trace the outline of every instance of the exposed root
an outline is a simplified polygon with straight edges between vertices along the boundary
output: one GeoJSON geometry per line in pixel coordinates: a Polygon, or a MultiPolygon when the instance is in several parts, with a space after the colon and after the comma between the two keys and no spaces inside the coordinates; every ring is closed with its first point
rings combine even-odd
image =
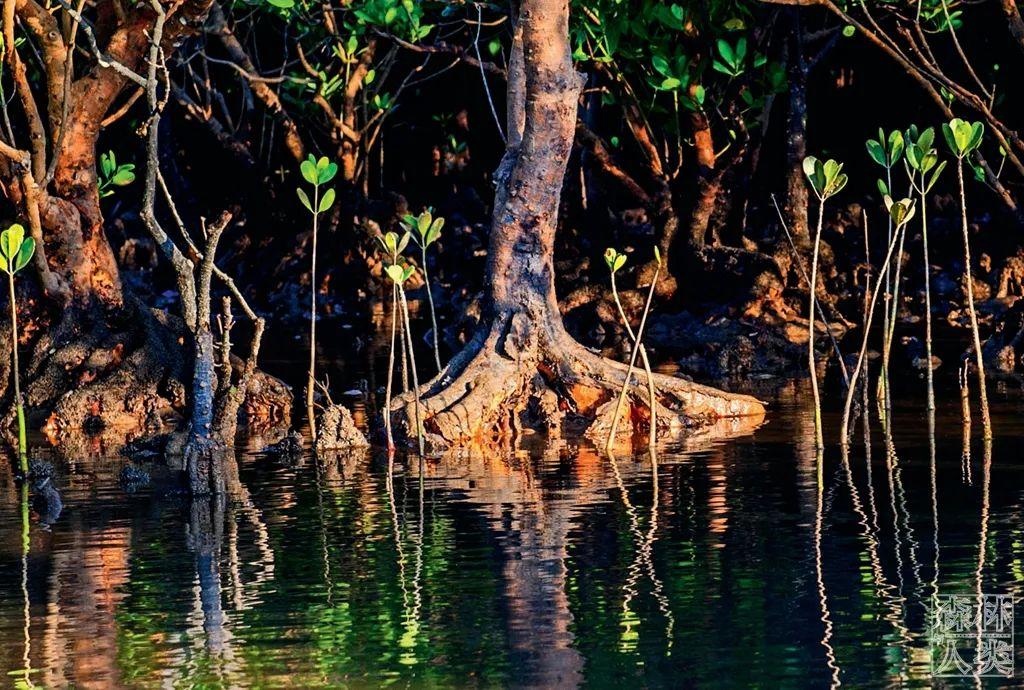
{"type": "MultiPolygon", "coordinates": [[[[442,374],[421,387],[422,418],[427,444],[433,449],[474,442],[495,443],[512,441],[527,430],[574,434],[607,434],[616,396],[626,376],[627,366],[590,352],[560,331],[546,331],[541,338],[526,337],[525,319],[516,315],[499,321],[482,337],[476,338],[442,374]]],[[[713,426],[724,420],[732,420],[735,428],[753,429],[763,419],[764,405],[751,396],[729,393],[674,377],[656,374],[659,436],[677,438],[699,429],[713,426]]],[[[622,424],[622,439],[644,431],[650,415],[645,373],[634,373],[628,416],[633,424],[622,424]]],[[[392,408],[392,419],[396,435],[415,441],[414,398],[408,393],[395,399],[392,408]]]]}
{"type": "MultiPolygon", "coordinates": [[[[30,413],[36,413],[34,423],[45,422],[44,430],[52,442],[64,446],[62,438],[71,435],[95,435],[104,430],[117,430],[115,435],[104,434],[108,443],[116,436],[126,441],[141,433],[152,433],[162,429],[164,415],[179,415],[185,412],[191,371],[187,361],[187,336],[182,324],[175,318],[136,302],[128,304],[123,315],[110,316],[88,311],[70,312],[37,340],[27,375],[26,400],[30,413]]],[[[247,381],[244,407],[249,422],[272,424],[287,420],[290,413],[291,393],[287,386],[274,378],[257,371],[247,381]]]]}

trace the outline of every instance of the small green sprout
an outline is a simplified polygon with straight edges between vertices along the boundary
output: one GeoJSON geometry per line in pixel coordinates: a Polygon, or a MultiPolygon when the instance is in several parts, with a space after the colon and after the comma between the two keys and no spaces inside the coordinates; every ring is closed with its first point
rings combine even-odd
{"type": "Polygon", "coordinates": [[[979,390],[983,423],[983,436],[986,441],[991,441],[992,437],[991,419],[989,409],[983,356],[974,298],[973,283],[971,272],[970,236],[966,208],[966,193],[963,169],[964,159],[967,158],[980,147],[984,133],[984,125],[980,122],[970,123],[954,117],[950,122],[942,125],[944,137],[952,153],[956,156],[961,213],[961,227],[964,246],[964,263],[967,307],[970,318],[979,383],[979,390]]]}
{"type": "Polygon", "coordinates": [[[815,338],[817,275],[825,201],[843,189],[847,182],[847,176],[842,172],[843,164],[831,159],[823,162],[811,155],[803,159],[803,170],[811,185],[819,201],[817,224],[813,247],[811,273],[809,284],[809,307],[808,362],[815,408],[815,442],[818,449],[824,448],[821,415],[821,406],[818,385],[814,346],[815,338]]]}
{"type": "Polygon", "coordinates": [[[901,200],[895,201],[887,194],[884,198],[884,202],[891,219],[897,227],[905,225],[915,215],[915,201],[909,198],[905,198],[901,200]]]}
{"type": "Polygon", "coordinates": [[[135,179],[135,164],[118,164],[114,151],[109,151],[100,156],[98,175],[99,179],[98,188],[101,199],[113,195],[116,187],[122,187],[131,184],[135,179]]]}
{"type": "Polygon", "coordinates": [[[927,193],[933,188],[946,165],[946,161],[938,161],[938,150],[933,146],[935,131],[930,127],[919,133],[917,127],[912,125],[907,131],[906,136],[908,143],[906,150],[905,161],[912,184],[916,190],[923,194],[927,193]],[[920,177],[920,184],[915,178],[915,174],[920,177]]]}
{"type": "MultiPolygon", "coordinates": [[[[421,404],[418,379],[411,330],[408,304],[403,285],[415,273],[415,267],[408,265],[391,264],[385,270],[385,274],[392,280],[401,303],[404,320],[404,336],[410,359],[410,368],[413,380],[415,423],[417,434],[420,455],[424,455],[424,440],[420,408],[421,404]]],[[[385,413],[390,420],[390,404],[387,404],[385,413]]],[[[393,345],[391,357],[393,368],[394,350],[393,345]]],[[[388,432],[390,435],[390,422],[389,420],[388,432]]],[[[390,398],[390,386],[389,386],[388,394],[390,398]]],[[[391,442],[389,437],[389,447],[391,442]]]]}
{"type": "Polygon", "coordinates": [[[316,428],[314,402],[316,345],[316,310],[317,288],[316,272],[318,221],[320,214],[327,212],[334,204],[336,193],[333,188],[328,188],[321,197],[320,188],[334,178],[338,169],[337,164],[324,157],[316,159],[312,154],[300,164],[300,172],[305,181],[314,187],[312,200],[302,187],[295,189],[301,204],[312,214],[312,244],[310,281],[311,291],[310,338],[309,364],[306,397],[307,414],[313,439],[316,440],[316,428]]]}
{"type": "Polygon", "coordinates": [[[617,401],[605,449],[610,451],[614,443],[628,388],[631,381],[638,353],[647,375],[649,402],[649,448],[653,454],[656,445],[657,423],[657,400],[654,379],[646,349],[641,341],[662,265],[660,250],[655,245],[654,252],[656,267],[648,292],[643,313],[637,330],[634,332],[625,313],[617,289],[615,275],[626,263],[626,255],[608,247],[603,255],[610,272],[610,279],[613,297],[620,317],[632,344],[632,352],[626,374],[617,401]]]}
{"type": "Polygon", "coordinates": [[[952,153],[959,159],[963,159],[979,148],[982,142],[984,131],[984,125],[980,122],[971,123],[955,117],[948,123],[943,123],[942,128],[945,139],[952,153]]]}
{"type": "Polygon", "coordinates": [[[397,263],[397,258],[405,249],[411,237],[410,233],[406,233],[400,237],[396,232],[391,231],[382,235],[378,235],[377,239],[386,253],[388,254],[392,261],[397,263]]]}
{"type": "Polygon", "coordinates": [[[412,235],[417,237],[416,241],[421,250],[421,261],[431,318],[435,363],[438,373],[442,370],[439,349],[439,338],[435,307],[432,292],[428,269],[427,256],[427,248],[439,239],[444,225],[444,217],[433,217],[431,209],[426,209],[418,216],[406,215],[401,222],[407,231],[407,236],[412,235]]]}
{"type": "Polygon", "coordinates": [[[27,459],[27,434],[20,385],[18,353],[18,329],[14,275],[28,265],[35,251],[35,239],[25,236],[24,228],[19,224],[14,224],[0,233],[0,256],[3,260],[0,267],[8,276],[9,296],[12,327],[12,372],[14,380],[16,409],[19,435],[19,455],[22,474],[27,475],[28,470],[27,459]]]}
{"type": "Polygon", "coordinates": [[[934,186],[946,166],[946,161],[938,162],[938,152],[934,145],[935,129],[930,127],[920,131],[912,124],[907,130],[905,137],[907,142],[905,163],[912,188],[919,196],[921,215],[922,253],[925,293],[925,339],[926,355],[927,407],[930,411],[935,409],[932,357],[930,266],[926,195],[934,186]]]}
{"type": "MultiPolygon", "coordinates": [[[[604,254],[604,260],[613,275],[620,269],[623,267],[627,259],[626,255],[619,252],[613,248],[607,248],[604,254]]],[[[659,265],[660,263],[660,254],[659,256],[659,265]]]]}
{"type": "Polygon", "coordinates": [[[843,164],[831,159],[823,163],[818,159],[812,156],[807,156],[803,162],[803,169],[818,199],[823,202],[836,194],[844,188],[847,182],[847,176],[842,173],[843,164]]]}

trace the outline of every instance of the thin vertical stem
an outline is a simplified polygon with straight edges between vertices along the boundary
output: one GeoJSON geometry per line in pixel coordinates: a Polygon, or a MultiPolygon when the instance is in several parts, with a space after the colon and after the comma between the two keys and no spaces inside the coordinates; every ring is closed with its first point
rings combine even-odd
{"type": "Polygon", "coordinates": [[[963,173],[963,158],[958,158],[957,167],[961,207],[961,215],[965,257],[965,277],[969,312],[978,374],[984,439],[992,440],[992,432],[987,393],[985,372],[977,316],[974,300],[972,269],[966,209],[965,184],[963,173]]]}
{"type": "Polygon", "coordinates": [[[392,284],[392,307],[391,326],[388,368],[385,395],[384,419],[388,450],[394,450],[391,416],[391,401],[395,362],[395,349],[397,324],[399,320],[397,286],[392,284]]]}
{"type": "Polygon", "coordinates": [[[922,229],[924,281],[925,289],[926,372],[927,386],[927,410],[934,412],[935,404],[933,380],[932,338],[931,317],[930,281],[930,263],[928,239],[927,212],[925,189],[926,181],[922,172],[920,195],[920,206],[922,229]]]}
{"type": "Polygon", "coordinates": [[[410,369],[413,381],[414,403],[414,416],[420,457],[424,454],[424,442],[420,408],[420,395],[418,377],[413,349],[413,342],[411,332],[411,324],[406,296],[403,288],[399,284],[398,291],[402,306],[404,317],[404,330],[407,342],[410,361],[410,369]]]}
{"type": "MultiPolygon", "coordinates": [[[[878,276],[875,288],[871,296],[870,303],[866,310],[863,338],[856,365],[851,375],[850,385],[848,386],[840,432],[840,442],[845,446],[848,442],[848,429],[853,397],[858,379],[866,360],[866,353],[870,330],[879,295],[883,289],[883,283],[886,279],[887,271],[899,233],[892,235],[884,262],[878,276]]],[[[870,289],[870,282],[867,287],[870,289]]]]}
{"type": "Polygon", "coordinates": [[[656,444],[656,394],[653,377],[646,351],[640,339],[643,332],[660,271],[660,261],[649,290],[640,324],[636,333],[634,333],[627,319],[618,296],[614,270],[611,275],[611,285],[615,302],[628,334],[634,343],[630,361],[626,376],[616,406],[606,449],[610,449],[614,441],[617,431],[622,407],[635,364],[637,353],[641,356],[647,377],[648,385],[650,417],[649,445],[652,450],[656,444]]]}
{"type": "Polygon", "coordinates": [[[315,418],[314,399],[316,352],[316,315],[317,289],[316,270],[319,198],[319,185],[314,185],[312,232],[311,294],[310,337],[309,365],[306,396],[307,413],[311,435],[314,441],[317,435],[315,418]]]}
{"type": "Polygon", "coordinates": [[[814,343],[815,339],[815,314],[818,261],[823,220],[824,200],[819,198],[818,219],[812,257],[812,263],[809,289],[810,293],[808,362],[814,401],[815,442],[817,450],[824,448],[821,414],[821,406],[815,361],[814,343]]]}
{"type": "MultiPolygon", "coordinates": [[[[889,372],[890,350],[888,346],[888,335],[890,331],[890,317],[889,306],[892,295],[891,281],[892,275],[887,271],[885,275],[885,298],[883,308],[883,338],[882,367],[879,382],[881,393],[880,407],[887,421],[889,406],[889,372]]],[[[893,222],[891,216],[887,220],[887,239],[891,243],[893,239],[893,222]]],[[[887,190],[892,194],[892,186],[891,167],[887,167],[887,190]]]]}
{"type": "Polygon", "coordinates": [[[31,665],[31,613],[28,583],[28,562],[31,545],[29,511],[29,487],[26,479],[22,484],[20,494],[20,504],[22,540],[21,569],[21,587],[23,599],[23,633],[24,637],[22,680],[24,687],[30,688],[35,687],[31,681],[30,676],[32,672],[31,665]]]}
{"type": "Polygon", "coordinates": [[[18,344],[18,331],[13,262],[8,262],[8,273],[9,297],[11,313],[12,331],[12,349],[13,375],[15,391],[15,404],[18,422],[19,444],[18,450],[19,454],[20,467],[22,474],[27,476],[28,471],[27,454],[26,426],[20,387],[18,344]]]}
{"type": "Polygon", "coordinates": [[[440,373],[442,369],[439,353],[439,347],[438,328],[434,303],[429,276],[427,264],[426,242],[424,238],[421,245],[422,255],[422,269],[427,293],[432,325],[433,345],[435,362],[438,373],[440,373]]]}

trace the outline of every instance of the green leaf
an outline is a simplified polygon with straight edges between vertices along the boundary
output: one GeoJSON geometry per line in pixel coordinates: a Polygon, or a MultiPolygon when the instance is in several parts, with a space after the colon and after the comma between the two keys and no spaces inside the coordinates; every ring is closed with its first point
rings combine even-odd
{"type": "Polygon", "coordinates": [[[615,269],[614,267],[618,254],[618,252],[613,248],[607,248],[603,255],[604,260],[610,271],[614,273],[615,269]]]}
{"type": "Polygon", "coordinates": [[[406,248],[411,238],[411,233],[406,232],[402,237],[398,244],[396,249],[397,253],[403,252],[406,248]]]}
{"type": "Polygon", "coordinates": [[[870,157],[877,164],[883,167],[886,167],[886,155],[883,147],[877,140],[869,139],[866,143],[866,147],[870,157]]]}
{"type": "Polygon", "coordinates": [[[322,168],[318,165],[317,170],[317,178],[318,184],[322,185],[331,181],[336,175],[338,168],[337,164],[333,162],[330,162],[322,168]]]}
{"type": "Polygon", "coordinates": [[[125,186],[132,183],[136,178],[134,171],[134,165],[129,164],[120,167],[110,179],[111,183],[117,186],[125,186]]]}
{"type": "Polygon", "coordinates": [[[324,194],[320,201],[318,208],[318,213],[323,213],[330,209],[335,201],[336,193],[334,188],[329,188],[324,194]]]}
{"type": "Polygon", "coordinates": [[[731,66],[735,66],[736,62],[736,56],[730,44],[725,39],[718,39],[717,46],[719,52],[725,63],[731,66]]]}
{"type": "Polygon", "coordinates": [[[741,37],[738,41],[735,50],[735,55],[734,66],[740,66],[744,61],[747,51],[747,40],[745,37],[741,37]]]}
{"type": "Polygon", "coordinates": [[[661,254],[659,246],[655,246],[653,252],[654,250],[654,253],[655,259],[658,265],[660,266],[662,262],[661,259],[661,254]]]}
{"type": "Polygon", "coordinates": [[[706,88],[702,85],[698,85],[694,87],[693,98],[699,105],[703,105],[706,95],[706,88]]]}
{"type": "Polygon", "coordinates": [[[400,285],[405,282],[406,276],[402,267],[396,264],[391,264],[384,270],[388,276],[395,284],[400,285]]]}
{"type": "Polygon", "coordinates": [[[889,152],[888,161],[890,166],[894,164],[900,159],[905,146],[905,142],[902,134],[899,130],[895,130],[889,134],[888,143],[888,148],[889,152]]]}
{"type": "Polygon", "coordinates": [[[950,150],[956,156],[960,157],[960,151],[956,141],[953,125],[958,120],[954,120],[949,123],[943,123],[942,126],[943,135],[950,150]]]}
{"type": "Polygon", "coordinates": [[[626,262],[626,254],[619,254],[616,258],[613,268],[613,272],[617,272],[626,262]]]}
{"type": "Polygon", "coordinates": [[[428,246],[436,241],[440,237],[441,231],[444,225],[444,219],[439,217],[435,219],[430,228],[425,241],[428,246]]]}
{"type": "Polygon", "coordinates": [[[924,154],[916,144],[912,144],[906,148],[905,160],[912,169],[916,170],[920,170],[922,165],[924,154]]]}
{"type": "Polygon", "coordinates": [[[408,278],[412,276],[415,271],[415,267],[411,265],[405,267],[402,276],[402,283],[409,279],[408,278]]]}
{"type": "Polygon", "coordinates": [[[652,65],[655,70],[656,71],[663,76],[667,77],[672,76],[670,68],[667,59],[661,55],[656,55],[652,57],[652,65]]]}
{"type": "Polygon", "coordinates": [[[660,88],[667,91],[674,90],[681,86],[681,82],[678,78],[672,77],[668,77],[663,80],[660,85],[660,88]]]}
{"type": "Polygon", "coordinates": [[[935,169],[925,187],[925,193],[929,192],[933,188],[944,169],[947,163],[946,161],[941,161],[935,169]]]}
{"type": "Polygon", "coordinates": [[[310,184],[317,184],[318,180],[318,174],[316,162],[313,156],[311,154],[308,159],[304,161],[300,164],[300,171],[304,179],[310,184]]]}
{"type": "Polygon", "coordinates": [[[421,238],[426,236],[432,222],[432,215],[429,210],[425,210],[420,215],[417,220],[416,228],[421,238]]]}
{"type": "Polygon", "coordinates": [[[0,253],[6,259],[11,260],[16,257],[21,247],[24,237],[24,229],[22,225],[15,223],[0,233],[0,253]]]}
{"type": "Polygon", "coordinates": [[[934,143],[935,131],[933,127],[929,127],[922,131],[917,140],[917,144],[923,149],[927,150],[932,148],[934,143]]]}
{"type": "Polygon", "coordinates": [[[983,123],[979,121],[972,124],[971,127],[971,134],[968,142],[967,149],[968,152],[973,151],[979,148],[984,134],[984,127],[983,123]]]}
{"type": "Polygon", "coordinates": [[[885,181],[879,178],[877,181],[877,186],[880,193],[884,196],[888,195],[889,193],[888,187],[885,181]]]}
{"type": "Polygon", "coordinates": [[[295,4],[294,0],[267,0],[268,3],[273,6],[282,9],[291,9],[295,4]]]}
{"type": "Polygon", "coordinates": [[[312,213],[313,212],[312,205],[308,196],[304,190],[300,188],[297,188],[296,191],[298,197],[303,206],[312,213]]]}
{"type": "Polygon", "coordinates": [[[818,159],[812,156],[809,156],[804,159],[802,164],[803,170],[817,196],[820,198],[824,191],[826,182],[822,164],[818,159]]]}
{"type": "Polygon", "coordinates": [[[852,25],[845,25],[842,31],[842,35],[847,38],[853,37],[856,32],[856,28],[852,25]]]}
{"type": "Polygon", "coordinates": [[[368,85],[372,84],[375,79],[376,75],[376,71],[373,69],[369,69],[366,74],[363,81],[364,85],[368,85]]]}
{"type": "Polygon", "coordinates": [[[100,166],[102,177],[109,177],[116,169],[116,163],[113,151],[102,154],[100,160],[100,166]]]}
{"type": "Polygon", "coordinates": [[[18,272],[28,264],[34,254],[35,246],[35,240],[30,237],[24,239],[16,258],[14,262],[14,271],[18,272]]]}

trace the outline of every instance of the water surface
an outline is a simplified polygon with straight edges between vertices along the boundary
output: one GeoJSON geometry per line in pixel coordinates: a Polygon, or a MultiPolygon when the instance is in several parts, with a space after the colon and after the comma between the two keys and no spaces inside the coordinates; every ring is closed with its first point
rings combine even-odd
{"type": "MultiPolygon", "coordinates": [[[[634,456],[610,458],[586,443],[534,443],[514,454],[453,453],[428,459],[363,452],[283,462],[240,450],[226,499],[192,501],[154,485],[128,493],[117,480],[126,459],[93,457],[56,465],[63,507],[56,519],[33,510],[24,547],[20,490],[7,474],[0,489],[0,661],[10,684],[46,687],[172,687],[561,686],[749,688],[888,687],[930,687],[927,606],[934,592],[995,592],[1020,596],[1024,571],[1020,407],[1009,401],[995,406],[996,439],[989,454],[975,437],[964,452],[958,405],[939,410],[933,447],[926,416],[916,405],[902,404],[895,413],[891,446],[877,428],[866,452],[859,429],[848,457],[832,445],[818,461],[804,392],[798,386],[777,396],[766,423],[751,434],[634,456]]],[[[1005,680],[980,682],[984,687],[1021,687],[1005,680]]]]}

